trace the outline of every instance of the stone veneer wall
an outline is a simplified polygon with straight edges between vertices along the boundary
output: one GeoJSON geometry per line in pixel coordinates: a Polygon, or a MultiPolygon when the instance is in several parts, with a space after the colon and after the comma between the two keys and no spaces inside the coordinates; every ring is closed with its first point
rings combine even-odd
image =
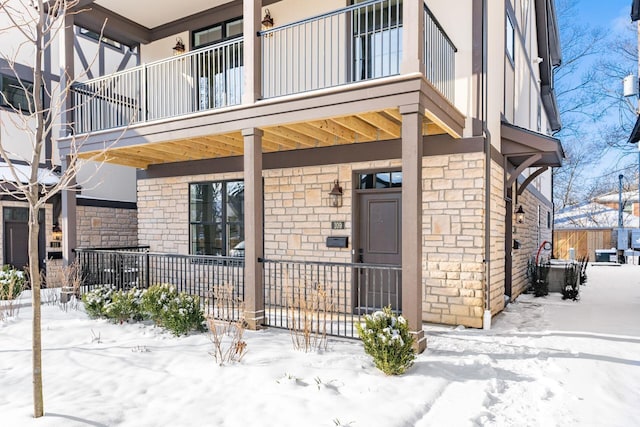
{"type": "Polygon", "coordinates": [[[138,225],[137,211],[132,209],[86,206],[77,206],[77,247],[117,247],[136,246],[138,243],[138,233],[137,229],[138,225]]]}
{"type": "MultiPolygon", "coordinates": [[[[547,214],[553,215],[553,209],[550,202],[544,202],[540,199],[531,191],[525,190],[522,195],[518,196],[517,201],[513,203],[516,209],[518,205],[522,205],[525,212],[524,224],[520,224],[514,223],[514,239],[518,239],[521,244],[521,248],[513,251],[513,265],[512,298],[516,298],[520,294],[525,291],[528,286],[526,275],[527,264],[529,260],[535,257],[539,247],[544,241],[552,242],[552,226],[547,228],[547,214]]],[[[542,250],[540,258],[549,258],[552,252],[548,250],[542,250]]]]}
{"type": "MultiPolygon", "coordinates": [[[[423,225],[424,235],[423,258],[423,320],[481,328],[484,309],[484,164],[484,153],[427,156],[423,160],[423,225]]],[[[326,248],[326,237],[332,235],[352,236],[352,177],[355,172],[388,168],[401,168],[400,159],[335,165],[290,168],[264,171],[265,258],[351,262],[353,241],[347,249],[326,248]],[[344,191],[343,206],[338,208],[328,206],[328,193],[337,177],[344,191]],[[331,229],[331,221],[345,221],[345,229],[339,232],[331,229]]],[[[207,181],[242,179],[241,172],[147,179],[138,181],[139,244],[150,245],[153,251],[187,254],[189,250],[189,224],[188,201],[189,183],[207,181]]],[[[492,244],[492,279],[496,285],[492,292],[492,299],[503,300],[504,284],[504,201],[502,168],[494,163],[492,167],[492,244]]],[[[496,302],[492,307],[498,311],[503,307],[496,302]]]]}
{"type": "Polygon", "coordinates": [[[423,161],[423,213],[424,246],[423,251],[424,266],[423,319],[432,322],[481,327],[483,310],[484,258],[484,155],[480,153],[425,157],[423,161]]]}
{"type": "Polygon", "coordinates": [[[492,160],[491,169],[491,194],[490,207],[491,211],[490,250],[490,270],[489,274],[490,292],[490,307],[492,315],[494,315],[502,310],[505,304],[504,298],[505,288],[505,236],[506,230],[505,217],[506,211],[504,170],[502,166],[492,160]]]}

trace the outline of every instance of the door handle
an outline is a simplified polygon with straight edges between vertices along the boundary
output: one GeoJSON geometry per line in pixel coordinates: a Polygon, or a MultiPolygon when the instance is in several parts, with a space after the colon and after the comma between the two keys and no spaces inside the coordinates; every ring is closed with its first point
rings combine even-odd
{"type": "Polygon", "coordinates": [[[359,248],[361,249],[358,249],[358,263],[363,263],[363,249],[359,248]]]}

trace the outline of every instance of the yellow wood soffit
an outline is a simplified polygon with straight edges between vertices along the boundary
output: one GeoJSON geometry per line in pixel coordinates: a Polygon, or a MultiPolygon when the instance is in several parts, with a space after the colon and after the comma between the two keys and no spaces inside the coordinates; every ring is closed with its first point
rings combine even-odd
{"type": "MultiPolygon", "coordinates": [[[[276,126],[265,127],[262,143],[264,153],[319,147],[396,139],[400,138],[402,125],[400,112],[397,108],[305,122],[284,124],[276,126]]],[[[96,155],[95,160],[139,168],[146,169],[149,165],[242,155],[244,143],[241,131],[222,134],[202,136],[156,143],[117,148],[112,148],[103,153],[91,152],[81,153],[78,157],[87,159],[96,155]]],[[[423,135],[434,135],[448,133],[444,128],[425,117],[422,128],[423,135]]]]}

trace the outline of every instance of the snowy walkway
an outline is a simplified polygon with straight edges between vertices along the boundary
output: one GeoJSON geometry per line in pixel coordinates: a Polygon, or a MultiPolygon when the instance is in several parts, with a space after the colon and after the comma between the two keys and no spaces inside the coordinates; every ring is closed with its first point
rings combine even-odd
{"type": "Polygon", "coordinates": [[[248,352],[240,365],[217,367],[210,355],[212,345],[205,333],[177,338],[144,324],[117,325],[88,319],[82,311],[70,309],[66,313],[53,304],[43,306],[45,418],[37,420],[31,418],[30,306],[22,308],[18,316],[0,324],[0,426],[121,426],[280,426],[410,427],[415,426],[590,426],[623,427],[640,425],[640,266],[590,266],[580,302],[562,301],[558,293],[540,299],[525,294],[494,319],[491,331],[427,326],[428,347],[404,377],[386,377],[377,371],[357,340],[331,340],[326,351],[306,354],[292,349],[289,331],[272,329],[245,333],[248,352]]]}
{"type": "Polygon", "coordinates": [[[586,286],[581,287],[581,300],[579,304],[570,304],[564,303],[556,304],[552,301],[548,301],[544,308],[546,320],[554,329],[564,331],[576,331],[609,334],[620,334],[640,337],[640,266],[634,265],[607,265],[589,264],[587,271],[588,278],[586,286]]]}

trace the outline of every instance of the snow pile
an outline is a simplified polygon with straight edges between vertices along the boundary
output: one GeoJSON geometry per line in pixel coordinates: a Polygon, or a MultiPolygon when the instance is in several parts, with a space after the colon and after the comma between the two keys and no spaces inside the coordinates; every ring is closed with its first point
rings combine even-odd
{"type": "Polygon", "coordinates": [[[219,367],[211,356],[212,344],[206,333],[177,338],[148,324],[115,325],[103,320],[90,320],[83,311],[48,305],[43,306],[44,379],[45,417],[36,421],[32,418],[31,375],[31,309],[22,306],[17,316],[0,323],[0,424],[10,426],[268,426],[461,426],[484,425],[506,426],[635,425],[640,416],[640,330],[637,313],[640,296],[639,266],[589,267],[589,285],[582,290],[581,302],[562,301],[559,293],[537,299],[524,295],[494,319],[494,329],[489,331],[427,326],[428,348],[401,377],[386,377],[375,368],[359,341],[330,339],[327,351],[312,353],[293,351],[289,332],[275,329],[244,333],[248,351],[241,363],[219,367]],[[620,292],[620,296],[607,300],[607,296],[620,292]]]}

